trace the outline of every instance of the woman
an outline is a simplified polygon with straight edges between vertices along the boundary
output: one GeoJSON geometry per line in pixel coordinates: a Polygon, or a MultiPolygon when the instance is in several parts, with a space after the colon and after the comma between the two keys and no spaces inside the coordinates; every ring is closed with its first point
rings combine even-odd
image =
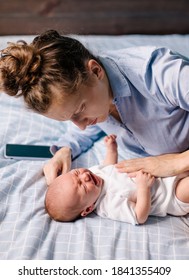
{"type": "Polygon", "coordinates": [[[70,169],[71,161],[71,156],[74,158],[91,147],[93,143],[102,136],[102,132],[118,135],[117,140],[120,147],[125,150],[125,157],[129,149],[135,156],[146,157],[144,158],[123,161],[116,166],[122,172],[132,172],[141,169],[155,176],[169,176],[178,174],[189,169],[188,158],[189,134],[189,106],[188,97],[189,87],[188,83],[189,69],[189,63],[188,59],[166,48],[146,47],[138,47],[109,52],[95,56],[78,41],[72,38],[60,35],[55,31],[49,31],[35,38],[30,45],[20,41],[16,44],[11,44],[1,52],[0,67],[0,89],[13,96],[23,96],[28,108],[47,117],[61,121],[71,120],[72,124],[66,134],[60,138],[59,145],[63,146],[45,166],[44,171],[48,184],[56,177],[59,171],[66,172],[70,169]]]}

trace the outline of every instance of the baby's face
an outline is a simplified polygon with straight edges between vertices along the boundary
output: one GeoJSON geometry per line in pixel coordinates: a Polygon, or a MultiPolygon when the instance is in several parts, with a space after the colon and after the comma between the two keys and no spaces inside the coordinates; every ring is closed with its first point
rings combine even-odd
{"type": "Polygon", "coordinates": [[[75,198],[79,204],[84,208],[89,206],[95,203],[101,192],[103,184],[103,179],[100,177],[91,172],[90,170],[82,168],[78,168],[80,169],[74,169],[69,172],[65,174],[60,175],[59,177],[62,181],[62,186],[67,189],[66,193],[66,197],[67,195],[73,201],[75,198]]]}

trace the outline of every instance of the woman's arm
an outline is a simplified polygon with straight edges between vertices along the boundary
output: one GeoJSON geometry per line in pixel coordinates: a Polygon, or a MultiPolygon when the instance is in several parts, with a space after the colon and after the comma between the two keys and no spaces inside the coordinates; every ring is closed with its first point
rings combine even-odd
{"type": "Polygon", "coordinates": [[[175,176],[181,173],[189,170],[189,151],[188,151],[178,154],[166,154],[158,156],[147,157],[143,158],[138,158],[126,160],[119,162],[119,163],[115,165],[119,172],[124,173],[124,172],[128,173],[132,173],[141,170],[148,173],[152,174],[153,176],[160,177],[175,176]]]}
{"type": "MultiPolygon", "coordinates": [[[[137,84],[137,88],[142,94],[148,98],[154,95],[155,99],[158,100],[159,104],[163,104],[170,106],[174,109],[179,107],[189,113],[189,105],[188,98],[189,84],[187,78],[189,74],[189,59],[166,48],[162,47],[156,49],[152,47],[145,48],[141,47],[138,48],[130,48],[127,53],[130,52],[130,56],[133,60],[128,69],[124,69],[132,84],[137,84]]],[[[134,172],[138,170],[142,170],[157,176],[163,177],[177,175],[189,169],[189,150],[180,154],[167,154],[160,156],[149,157],[123,161],[116,166],[120,172],[134,172]]],[[[185,138],[188,132],[187,126],[184,125],[184,118],[182,125],[180,123],[180,129],[187,132],[182,136],[185,138]]],[[[174,123],[174,116],[169,115],[174,123]]],[[[184,139],[180,138],[181,143],[177,145],[181,145],[184,139]]],[[[171,147],[171,141],[167,138],[171,147]]],[[[170,123],[170,129],[172,129],[171,122],[170,123]]],[[[154,141],[154,147],[156,144],[154,141]]]]}
{"type": "Polygon", "coordinates": [[[85,152],[93,146],[94,142],[98,140],[103,136],[105,136],[105,134],[98,125],[88,126],[85,130],[81,130],[75,125],[71,122],[68,122],[67,127],[67,131],[62,136],[61,134],[59,139],[55,144],[60,147],[64,146],[69,147],[71,148],[72,154],[72,159],[76,158],[77,157],[84,152],[85,152]]]}
{"type": "Polygon", "coordinates": [[[64,147],[62,148],[56,152],[52,159],[51,159],[44,165],[43,170],[46,180],[48,186],[59,174],[60,173],[65,173],[69,171],[71,167],[71,151],[69,147],[64,147]]]}

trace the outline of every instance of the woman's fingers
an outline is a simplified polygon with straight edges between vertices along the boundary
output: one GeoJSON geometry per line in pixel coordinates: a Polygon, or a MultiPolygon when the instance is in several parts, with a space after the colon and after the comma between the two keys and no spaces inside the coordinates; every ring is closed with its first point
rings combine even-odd
{"type": "Polygon", "coordinates": [[[61,173],[65,173],[69,171],[71,167],[71,153],[70,148],[66,147],[64,147],[62,148],[56,152],[52,159],[44,165],[43,171],[46,179],[47,185],[48,185],[61,173]]]}
{"type": "Polygon", "coordinates": [[[119,172],[124,172],[129,173],[133,172],[138,171],[144,168],[145,164],[144,159],[140,160],[142,159],[132,159],[128,160],[124,160],[120,162],[115,165],[119,172]]]}
{"type": "Polygon", "coordinates": [[[115,165],[118,171],[123,173],[124,172],[128,173],[135,172],[141,170],[144,172],[149,173],[154,176],[157,177],[164,177],[177,175],[179,171],[179,166],[178,159],[179,155],[175,154],[164,154],[166,155],[155,156],[125,160],[122,161],[115,165]]]}
{"type": "Polygon", "coordinates": [[[43,170],[47,184],[47,185],[51,185],[49,184],[57,177],[59,172],[60,172],[59,167],[55,162],[52,162],[51,160],[45,164],[43,170]]]}

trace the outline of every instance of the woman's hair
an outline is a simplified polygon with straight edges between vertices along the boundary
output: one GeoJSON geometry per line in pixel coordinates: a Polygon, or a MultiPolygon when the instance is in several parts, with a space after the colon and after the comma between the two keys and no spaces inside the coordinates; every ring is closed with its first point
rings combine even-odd
{"type": "Polygon", "coordinates": [[[57,85],[67,93],[72,93],[77,90],[81,83],[88,81],[88,72],[86,68],[86,62],[90,59],[97,59],[77,40],[67,36],[62,36],[57,32],[53,30],[50,30],[33,39],[32,43],[28,44],[23,41],[19,41],[16,43],[9,43],[8,47],[2,50],[0,60],[0,90],[5,91],[8,95],[15,96],[23,96],[24,99],[28,107],[39,113],[46,113],[52,103],[53,97],[52,86],[57,85]]]}

